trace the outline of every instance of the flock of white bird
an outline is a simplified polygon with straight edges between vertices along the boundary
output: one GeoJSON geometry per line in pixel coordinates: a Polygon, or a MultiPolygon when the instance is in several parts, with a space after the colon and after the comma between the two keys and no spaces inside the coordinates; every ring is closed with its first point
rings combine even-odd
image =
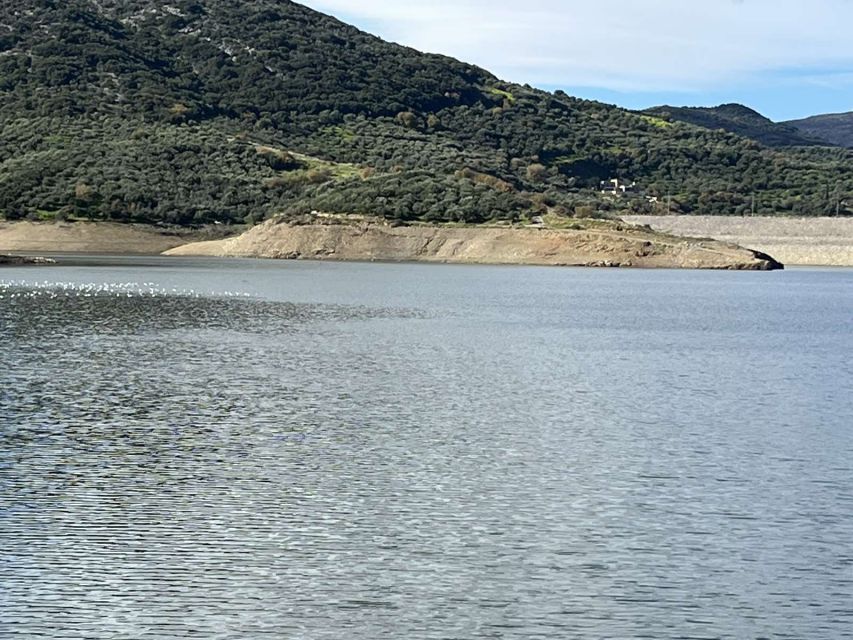
{"type": "Polygon", "coordinates": [[[199,292],[191,289],[166,288],[153,283],[83,283],[42,281],[44,282],[8,281],[0,281],[0,300],[10,299],[55,298],[132,298],[137,297],[152,298],[169,296],[199,298],[206,297],[249,298],[250,294],[228,291],[212,294],[199,292]]]}

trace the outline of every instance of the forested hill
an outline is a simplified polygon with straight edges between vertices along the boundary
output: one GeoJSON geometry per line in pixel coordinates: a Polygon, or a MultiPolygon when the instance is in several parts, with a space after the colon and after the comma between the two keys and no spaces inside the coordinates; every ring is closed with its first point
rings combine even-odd
{"type": "Polygon", "coordinates": [[[648,114],[676,121],[684,122],[710,129],[721,129],[756,141],[771,147],[800,146],[831,146],[830,142],[820,139],[785,123],[776,123],[752,109],[740,104],[725,104],[715,107],[681,107],[663,106],[645,110],[648,114]]]}
{"type": "Polygon", "coordinates": [[[785,123],[798,129],[806,135],[817,137],[837,145],[853,148],[853,112],[821,115],[785,123]]]}
{"type": "Polygon", "coordinates": [[[299,5],[285,1],[175,0],[169,4],[147,0],[4,0],[0,8],[0,212],[8,218],[69,216],[181,223],[253,221],[277,213],[299,214],[312,211],[370,214],[405,220],[460,221],[517,220],[543,214],[584,216],[623,211],[659,211],[664,203],[682,213],[853,213],[853,150],[824,147],[771,148],[733,134],[505,83],[476,66],[390,44],[299,5]],[[617,178],[637,185],[621,197],[601,193],[600,183],[617,178]]]}

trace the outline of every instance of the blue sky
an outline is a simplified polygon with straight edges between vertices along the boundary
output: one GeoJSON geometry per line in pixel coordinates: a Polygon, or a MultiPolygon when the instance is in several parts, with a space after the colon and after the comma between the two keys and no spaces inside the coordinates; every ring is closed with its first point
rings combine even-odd
{"type": "Polygon", "coordinates": [[[579,0],[432,0],[423,3],[400,0],[301,0],[305,4],[390,40],[426,51],[446,54],[484,67],[504,79],[548,89],[562,89],[572,95],[616,103],[631,109],[663,104],[699,106],[741,101],[777,121],[853,109],[853,0],[579,0]]]}

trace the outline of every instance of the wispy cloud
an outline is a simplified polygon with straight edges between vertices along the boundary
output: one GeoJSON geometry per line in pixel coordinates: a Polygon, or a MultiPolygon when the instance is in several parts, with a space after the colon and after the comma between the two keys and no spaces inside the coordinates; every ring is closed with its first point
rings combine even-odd
{"type": "Polygon", "coordinates": [[[825,88],[833,88],[838,89],[853,88],[853,70],[846,72],[837,72],[807,75],[803,77],[803,81],[808,84],[816,87],[825,88]]]}
{"type": "Polygon", "coordinates": [[[599,87],[614,90],[704,91],[724,83],[747,82],[761,72],[820,68],[846,75],[853,66],[853,0],[612,0],[490,0],[434,0],[419,3],[396,0],[302,0],[311,7],[366,25],[378,35],[423,50],[448,54],[485,67],[506,79],[540,85],[599,87]]]}

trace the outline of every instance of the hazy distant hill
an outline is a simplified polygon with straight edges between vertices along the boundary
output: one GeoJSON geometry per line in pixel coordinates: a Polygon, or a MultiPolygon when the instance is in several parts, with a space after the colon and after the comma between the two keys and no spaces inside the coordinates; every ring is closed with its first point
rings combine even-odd
{"type": "Polygon", "coordinates": [[[739,104],[725,104],[715,107],[680,107],[664,106],[648,109],[646,113],[684,122],[711,129],[720,129],[752,139],[770,147],[827,145],[827,141],[807,135],[790,124],[776,123],[754,110],[739,104]]]}
{"type": "Polygon", "coordinates": [[[738,135],[501,82],[485,70],[442,56],[428,55],[383,41],[308,8],[283,0],[175,0],[168,4],[152,0],[5,0],[0,6],[0,212],[9,218],[74,215],[121,220],[189,222],[256,220],[275,213],[363,213],[407,220],[481,221],[526,218],[548,212],[565,215],[659,210],[665,200],[676,211],[727,214],[751,212],[821,214],[853,202],[853,151],[821,147],[772,149],[738,135]],[[600,193],[600,183],[613,178],[637,182],[636,190],[620,198],[600,193]]]}
{"type": "Polygon", "coordinates": [[[790,121],[785,124],[796,128],[805,134],[819,138],[840,146],[853,148],[853,112],[844,113],[820,115],[800,120],[790,121]]]}

